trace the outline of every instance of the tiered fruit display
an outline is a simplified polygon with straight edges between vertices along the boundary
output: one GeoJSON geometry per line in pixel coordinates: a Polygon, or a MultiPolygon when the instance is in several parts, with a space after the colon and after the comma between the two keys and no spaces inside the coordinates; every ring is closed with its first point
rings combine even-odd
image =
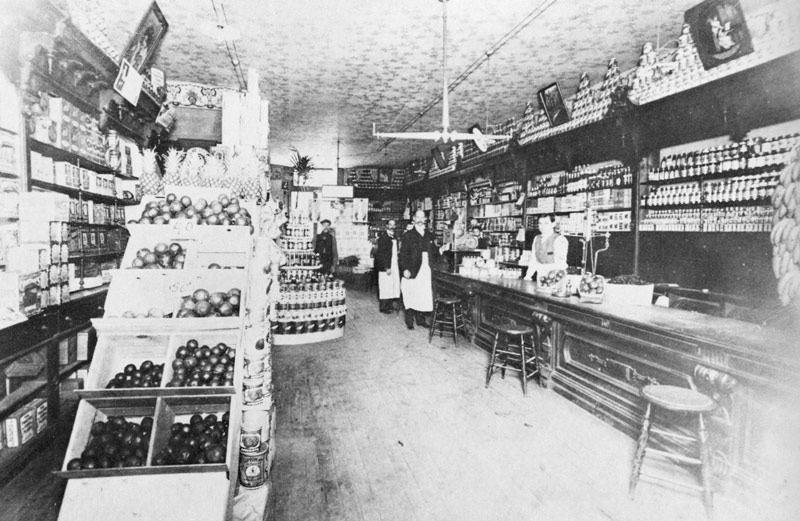
{"type": "Polygon", "coordinates": [[[153,459],[153,465],[184,465],[212,463],[224,463],[226,458],[227,436],[229,421],[229,413],[225,412],[220,420],[215,414],[209,414],[204,417],[200,414],[194,414],[188,423],[175,422],[171,427],[171,434],[167,446],[158,453],[153,459]]]}
{"type": "Polygon", "coordinates": [[[184,219],[193,220],[196,224],[219,225],[226,225],[252,226],[251,217],[247,209],[241,206],[238,198],[221,195],[214,201],[209,201],[203,198],[198,198],[195,202],[188,196],[179,197],[170,192],[164,200],[151,201],[147,203],[139,220],[130,222],[141,224],[166,224],[175,219],[184,219]]]}
{"type": "Polygon", "coordinates": [[[170,387],[195,387],[208,386],[213,387],[233,385],[236,350],[221,342],[213,347],[206,345],[200,345],[196,339],[191,339],[177,349],[172,365],[174,373],[171,380],[165,386],[170,387]]]}
{"type": "Polygon", "coordinates": [[[772,197],[772,204],[774,209],[773,224],[770,236],[773,247],[773,254],[772,265],[775,276],[778,280],[777,289],[781,303],[785,306],[793,302],[800,304],[800,211],[798,207],[800,203],[800,147],[795,147],[791,155],[791,159],[781,173],[778,183],[772,197]]]}
{"type": "Polygon", "coordinates": [[[137,251],[136,255],[131,264],[130,268],[137,269],[183,269],[186,257],[182,246],[177,243],[168,244],[163,242],[155,245],[153,249],[143,248],[137,251]]]}
{"type": "Polygon", "coordinates": [[[201,317],[224,317],[239,316],[241,292],[238,288],[232,288],[227,293],[221,292],[210,292],[204,289],[198,289],[191,295],[184,298],[177,314],[177,318],[201,317]]]}
{"type": "Polygon", "coordinates": [[[147,452],[153,426],[153,417],[144,417],[140,423],[132,422],[121,416],[108,416],[107,420],[94,423],[91,428],[91,437],[80,458],[74,458],[67,463],[67,470],[81,470],[132,467],[143,466],[147,459],[147,452]]]}
{"type": "Polygon", "coordinates": [[[138,367],[134,364],[130,364],[126,365],[123,371],[118,373],[107,383],[106,389],[138,388],[158,387],[162,379],[164,364],[155,364],[150,360],[146,360],[138,367]]]}
{"type": "Polygon", "coordinates": [[[583,296],[585,295],[591,299],[599,297],[602,298],[604,291],[605,282],[604,277],[587,272],[581,278],[579,286],[579,293],[583,296]]]}

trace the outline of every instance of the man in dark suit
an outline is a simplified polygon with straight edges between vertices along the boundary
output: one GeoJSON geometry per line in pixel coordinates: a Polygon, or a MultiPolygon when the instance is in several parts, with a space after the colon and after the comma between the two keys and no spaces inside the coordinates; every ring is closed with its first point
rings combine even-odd
{"type": "Polygon", "coordinates": [[[320,222],[322,228],[321,232],[316,236],[314,242],[314,252],[318,254],[321,266],[321,273],[326,274],[330,274],[335,267],[338,260],[338,256],[336,240],[330,229],[331,222],[325,219],[320,222]]]}
{"type": "Polygon", "coordinates": [[[398,261],[398,243],[395,233],[396,223],[393,219],[387,222],[386,229],[382,231],[377,240],[377,246],[374,257],[374,266],[378,274],[379,302],[379,311],[383,313],[391,313],[397,300],[400,296],[400,277],[398,261]]]}
{"type": "Polygon", "coordinates": [[[404,234],[398,259],[399,268],[402,274],[401,287],[405,309],[405,321],[408,329],[414,329],[415,318],[417,325],[429,326],[429,321],[426,317],[433,309],[432,274],[431,267],[436,265],[440,255],[448,246],[437,247],[432,233],[426,230],[426,219],[424,211],[418,209],[413,218],[413,228],[404,234]]]}

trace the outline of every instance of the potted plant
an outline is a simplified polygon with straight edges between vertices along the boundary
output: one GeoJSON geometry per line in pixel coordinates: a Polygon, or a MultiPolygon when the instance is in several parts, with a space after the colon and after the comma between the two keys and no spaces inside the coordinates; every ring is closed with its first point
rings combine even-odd
{"type": "Polygon", "coordinates": [[[293,153],[290,159],[293,170],[293,184],[296,186],[305,186],[307,182],[310,171],[314,169],[313,161],[310,156],[301,155],[299,151],[295,147],[291,146],[290,149],[293,153]]]}

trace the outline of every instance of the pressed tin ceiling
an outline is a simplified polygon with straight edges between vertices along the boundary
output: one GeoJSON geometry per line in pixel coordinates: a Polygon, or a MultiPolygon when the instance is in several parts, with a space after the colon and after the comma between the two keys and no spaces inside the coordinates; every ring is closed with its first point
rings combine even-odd
{"type": "MultiPolygon", "coordinates": [[[[288,164],[289,146],[294,146],[322,167],[335,167],[339,139],[340,167],[406,164],[409,160],[430,154],[431,142],[396,141],[378,153],[380,142],[371,137],[373,122],[383,131],[397,130],[441,92],[441,3],[436,0],[216,0],[224,5],[229,23],[242,34],[236,44],[244,71],[251,66],[260,71],[262,96],[270,101],[270,147],[273,163],[288,164]]],[[[665,42],[679,34],[684,11],[700,0],[559,0],[497,52],[450,95],[451,128],[464,131],[471,123],[498,124],[512,117],[520,118],[527,102],[535,100],[537,90],[557,80],[566,96],[574,94],[581,72],[588,72],[593,83],[601,79],[610,58],[616,58],[622,71],[634,67],[644,41],[665,42]]],[[[154,63],[166,72],[168,79],[239,88],[224,45],[199,29],[216,19],[211,0],[158,0],[170,26],[154,63]]],[[[448,77],[455,78],[544,1],[538,0],[450,0],[448,4],[448,77]]],[[[152,0],[120,0],[96,3],[108,24],[110,41],[121,51],[152,0]]],[[[441,125],[440,103],[409,130],[438,131],[441,125]]],[[[754,0],[742,0],[744,11],[754,0]]]]}

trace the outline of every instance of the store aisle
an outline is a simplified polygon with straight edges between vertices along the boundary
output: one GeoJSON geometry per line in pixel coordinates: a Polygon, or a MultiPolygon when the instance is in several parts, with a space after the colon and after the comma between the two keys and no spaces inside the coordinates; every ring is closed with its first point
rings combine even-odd
{"type": "MultiPolygon", "coordinates": [[[[345,339],[314,345],[274,348],[273,365],[277,405],[277,446],[273,470],[275,521],[338,520],[425,521],[531,519],[596,520],[654,520],[705,519],[700,496],[641,483],[635,503],[627,499],[628,474],[634,441],[555,393],[535,386],[524,399],[517,377],[494,378],[490,390],[483,386],[488,354],[473,345],[445,339],[427,343],[427,329],[405,330],[402,315],[380,315],[374,296],[348,290],[348,319],[345,339]]],[[[748,519],[750,513],[717,496],[718,519],[748,519]]]]}

